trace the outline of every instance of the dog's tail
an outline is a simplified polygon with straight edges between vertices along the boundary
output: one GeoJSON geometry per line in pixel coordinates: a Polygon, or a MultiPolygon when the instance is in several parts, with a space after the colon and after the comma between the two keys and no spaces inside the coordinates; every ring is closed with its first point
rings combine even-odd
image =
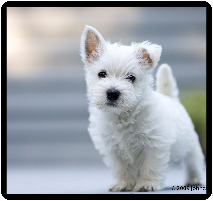
{"type": "Polygon", "coordinates": [[[172,73],[172,71],[169,65],[165,64],[162,64],[159,68],[156,75],[156,91],[160,93],[171,97],[176,99],[180,99],[178,98],[179,92],[177,86],[176,81],[172,73]]]}

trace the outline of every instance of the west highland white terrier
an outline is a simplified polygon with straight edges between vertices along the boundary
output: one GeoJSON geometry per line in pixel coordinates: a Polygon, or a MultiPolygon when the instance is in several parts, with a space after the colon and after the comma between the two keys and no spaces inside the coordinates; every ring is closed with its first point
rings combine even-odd
{"type": "Polygon", "coordinates": [[[153,44],[147,41],[140,43],[132,43],[131,46],[126,46],[119,43],[111,43],[105,40],[99,32],[94,28],[90,26],[86,26],[81,37],[81,53],[82,59],[85,65],[85,74],[88,92],[89,106],[90,118],[89,116],[90,125],[88,129],[95,146],[103,156],[105,164],[112,168],[115,182],[109,189],[111,191],[154,191],[162,189],[165,178],[165,173],[170,162],[183,160],[187,171],[187,178],[186,183],[192,185],[204,184],[203,177],[203,168],[204,158],[199,141],[192,122],[189,116],[179,100],[178,93],[178,89],[170,67],[166,64],[162,64],[157,72],[156,79],[156,90],[153,90],[153,78],[151,73],[159,61],[162,49],[159,45],[153,44]]]}

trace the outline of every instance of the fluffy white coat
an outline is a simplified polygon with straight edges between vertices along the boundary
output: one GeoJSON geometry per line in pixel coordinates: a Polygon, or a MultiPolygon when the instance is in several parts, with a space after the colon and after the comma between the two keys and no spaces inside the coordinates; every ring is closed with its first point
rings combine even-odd
{"type": "Polygon", "coordinates": [[[179,161],[183,159],[187,172],[186,184],[204,184],[202,170],[204,158],[193,124],[185,109],[180,102],[178,96],[178,89],[170,67],[166,64],[161,65],[157,73],[156,87],[156,91],[153,90],[152,84],[153,82],[152,71],[159,61],[161,52],[161,46],[152,44],[147,41],[137,44],[132,42],[131,46],[126,46],[116,43],[112,44],[104,40],[100,33],[94,27],[86,26],[83,32],[81,40],[81,53],[82,59],[85,64],[85,74],[88,92],[90,119],[89,132],[95,146],[103,157],[106,165],[111,166],[115,181],[109,189],[111,191],[150,191],[162,189],[166,171],[170,161],[179,161]],[[106,91],[112,87],[121,92],[115,106],[108,105],[106,91]],[[100,78],[97,73],[105,71],[106,77],[100,78]],[[127,79],[130,74],[135,77],[135,81],[131,82],[127,79]]]}

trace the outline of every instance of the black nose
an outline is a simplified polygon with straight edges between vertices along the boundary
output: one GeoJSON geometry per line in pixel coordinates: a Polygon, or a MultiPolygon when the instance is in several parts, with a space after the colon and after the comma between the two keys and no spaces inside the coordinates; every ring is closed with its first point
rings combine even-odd
{"type": "Polygon", "coordinates": [[[114,89],[108,89],[106,93],[107,93],[107,96],[108,100],[112,101],[116,101],[118,98],[120,94],[120,92],[118,90],[114,89]]]}

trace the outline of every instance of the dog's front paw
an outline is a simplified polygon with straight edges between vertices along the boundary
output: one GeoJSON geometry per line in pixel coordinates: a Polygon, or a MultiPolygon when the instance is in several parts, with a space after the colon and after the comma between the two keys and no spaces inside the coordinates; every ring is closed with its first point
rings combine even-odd
{"type": "Polygon", "coordinates": [[[128,191],[132,191],[133,190],[133,186],[130,184],[123,182],[121,183],[117,183],[110,186],[109,191],[114,192],[128,191]]]}
{"type": "Polygon", "coordinates": [[[162,186],[158,184],[149,182],[139,182],[141,183],[137,183],[134,188],[133,191],[139,192],[144,191],[142,192],[147,191],[157,191],[162,189],[162,186]]]}

